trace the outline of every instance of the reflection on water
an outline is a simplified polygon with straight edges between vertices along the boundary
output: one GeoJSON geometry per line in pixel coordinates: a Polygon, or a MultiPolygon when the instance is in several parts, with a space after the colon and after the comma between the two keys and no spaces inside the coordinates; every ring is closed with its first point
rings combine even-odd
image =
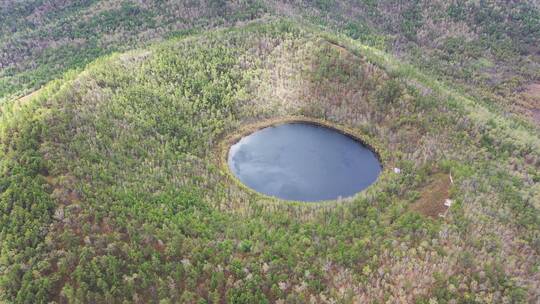
{"type": "Polygon", "coordinates": [[[229,149],[228,164],[232,171],[244,184],[261,193],[287,200],[308,201],[315,201],[328,200],[351,196],[367,187],[376,180],[381,170],[381,165],[373,152],[352,138],[330,129],[305,123],[291,123],[263,129],[243,138],[229,149]]]}

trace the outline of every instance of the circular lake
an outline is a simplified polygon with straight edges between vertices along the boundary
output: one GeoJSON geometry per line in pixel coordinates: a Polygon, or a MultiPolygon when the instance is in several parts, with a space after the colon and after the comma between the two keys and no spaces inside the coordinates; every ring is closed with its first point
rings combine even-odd
{"type": "Polygon", "coordinates": [[[356,140],[335,130],[307,123],[290,123],[264,128],[244,137],[230,148],[228,156],[228,165],[237,178],[247,186],[261,193],[286,200],[307,201],[311,202],[336,199],[340,197],[349,197],[359,192],[375,182],[382,168],[377,156],[368,148],[356,140]]]}

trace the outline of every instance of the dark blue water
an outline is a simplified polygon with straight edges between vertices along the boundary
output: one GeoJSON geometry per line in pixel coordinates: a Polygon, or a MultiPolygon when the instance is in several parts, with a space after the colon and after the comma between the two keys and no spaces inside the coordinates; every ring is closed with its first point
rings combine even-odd
{"type": "Polygon", "coordinates": [[[313,201],[330,200],[354,195],[372,184],[377,178],[381,170],[380,162],[372,151],[355,140],[334,130],[305,123],[290,123],[263,129],[243,138],[230,148],[228,159],[229,167],[241,182],[253,189],[261,193],[287,200],[306,201],[313,201]]]}

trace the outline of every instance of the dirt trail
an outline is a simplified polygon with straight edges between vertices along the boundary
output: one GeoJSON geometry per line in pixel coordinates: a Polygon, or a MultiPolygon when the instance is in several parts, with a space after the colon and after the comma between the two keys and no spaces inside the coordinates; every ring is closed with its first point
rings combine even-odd
{"type": "Polygon", "coordinates": [[[38,94],[41,90],[41,88],[40,88],[27,95],[20,98],[15,101],[18,104],[16,105],[21,105],[27,102],[32,98],[38,94]]]}

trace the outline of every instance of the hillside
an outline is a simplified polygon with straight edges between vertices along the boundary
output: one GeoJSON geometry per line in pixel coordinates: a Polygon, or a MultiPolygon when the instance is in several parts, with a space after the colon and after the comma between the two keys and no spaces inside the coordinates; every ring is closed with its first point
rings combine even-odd
{"type": "Polygon", "coordinates": [[[540,83],[540,13],[537,1],[469,1],[465,0],[443,1],[410,1],[406,2],[361,0],[355,1],[342,0],[292,1],[267,0],[227,1],[95,1],[34,0],[4,2],[0,15],[3,27],[0,31],[0,96],[9,99],[29,93],[49,81],[61,76],[66,70],[83,67],[99,56],[142,46],[171,37],[216,27],[225,27],[260,18],[279,16],[305,20],[340,32],[363,43],[391,53],[432,75],[460,84],[469,93],[500,106],[503,110],[532,117],[540,108],[539,94],[530,88],[540,83]],[[533,101],[523,101],[529,97],[530,93],[534,94],[533,101]]]}
{"type": "Polygon", "coordinates": [[[489,4],[489,21],[497,11],[504,23],[479,22],[480,11],[466,5],[424,2],[397,7],[385,2],[349,1],[282,2],[278,1],[203,2],[191,5],[164,1],[152,5],[144,3],[35,1],[9,5],[2,13],[1,57],[1,94],[4,98],[0,114],[0,302],[15,303],[534,303],[540,301],[540,139],[538,126],[522,118],[528,106],[509,107],[510,100],[521,100],[518,88],[534,86],[538,79],[538,8],[535,3],[489,4]],[[228,138],[260,122],[299,118],[325,122],[356,133],[378,150],[384,170],[377,183],[352,198],[320,203],[285,202],[249,192],[232,179],[222,161],[228,138]],[[486,40],[454,41],[457,52],[421,33],[435,33],[442,23],[464,29],[446,34],[486,35],[486,40]],[[446,7],[440,23],[407,24],[405,11],[424,16],[436,16],[437,5],[446,7]],[[497,48],[507,39],[509,48],[520,47],[511,57],[500,57],[497,48]],[[476,57],[459,48],[473,46],[481,49],[476,57]],[[15,98],[44,85],[42,89],[21,101],[15,98]],[[454,202],[448,210],[441,205],[446,197],[454,202]]]}

